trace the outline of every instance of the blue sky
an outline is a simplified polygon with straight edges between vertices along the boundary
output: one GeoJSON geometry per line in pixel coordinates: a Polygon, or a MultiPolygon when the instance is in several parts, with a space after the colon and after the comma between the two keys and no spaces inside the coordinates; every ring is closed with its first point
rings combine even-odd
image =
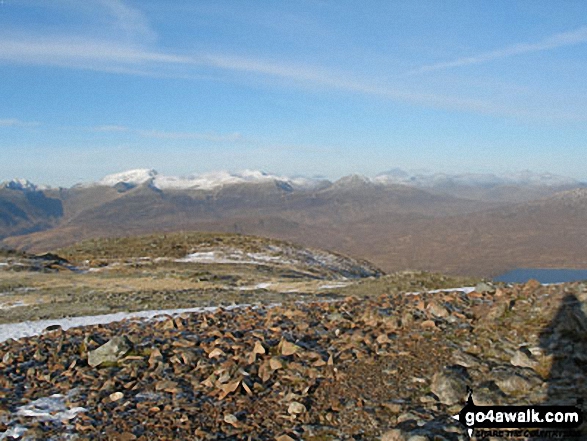
{"type": "Polygon", "coordinates": [[[318,175],[335,178],[354,172],[371,176],[391,168],[426,169],[447,172],[505,172],[524,169],[553,172],[587,181],[587,1],[373,1],[319,0],[275,1],[33,0],[0,0],[0,180],[21,176],[37,183],[67,186],[131,168],[154,168],[163,174],[180,175],[218,170],[258,169],[285,175],[318,175]]]}

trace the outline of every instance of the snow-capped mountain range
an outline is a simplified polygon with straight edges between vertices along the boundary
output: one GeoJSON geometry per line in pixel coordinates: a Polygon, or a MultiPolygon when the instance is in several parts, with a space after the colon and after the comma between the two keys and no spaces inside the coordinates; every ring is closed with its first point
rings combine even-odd
{"type": "MultiPolygon", "coordinates": [[[[312,189],[332,184],[325,178],[286,177],[255,170],[246,170],[239,172],[217,171],[180,177],[163,175],[152,169],[135,169],[109,175],[96,182],[77,184],[78,187],[91,187],[100,186],[111,187],[122,185],[131,188],[146,184],[160,190],[211,190],[227,185],[278,182],[286,184],[295,189],[312,189]]],[[[408,171],[397,168],[379,174],[372,178],[357,174],[346,176],[335,182],[338,186],[365,184],[380,185],[404,185],[423,188],[458,186],[480,187],[487,188],[509,185],[554,187],[575,186],[582,184],[575,179],[549,173],[537,173],[526,171],[500,175],[487,173],[483,174],[468,173],[452,174],[423,171],[408,171]]],[[[31,191],[46,189],[50,187],[36,185],[25,179],[15,179],[1,183],[0,187],[16,190],[31,191]]]]}
{"type": "Polygon", "coordinates": [[[225,171],[212,172],[184,177],[168,176],[159,174],[156,170],[150,169],[137,169],[109,175],[97,182],[89,185],[108,186],[114,186],[121,183],[130,187],[141,185],[147,183],[153,187],[162,190],[209,190],[226,185],[230,185],[248,183],[258,183],[279,181],[287,183],[296,188],[311,188],[319,184],[320,180],[305,178],[290,178],[253,170],[245,170],[241,172],[233,173],[225,171]]]}
{"type": "MultiPolygon", "coordinates": [[[[381,185],[406,185],[420,187],[433,187],[453,185],[491,187],[502,185],[550,186],[570,186],[580,184],[575,179],[548,173],[535,173],[528,170],[506,175],[464,173],[466,174],[452,174],[428,172],[411,172],[400,169],[394,169],[371,178],[358,174],[346,176],[336,181],[341,185],[359,183],[381,185]]],[[[97,182],[89,185],[113,186],[122,183],[132,187],[147,183],[161,190],[174,189],[178,190],[185,189],[211,190],[224,185],[230,185],[246,183],[258,183],[279,181],[289,184],[294,188],[310,189],[330,181],[325,179],[313,178],[293,178],[277,175],[255,170],[246,170],[235,173],[224,171],[196,174],[185,177],[179,177],[162,175],[152,169],[137,169],[109,175],[97,182]]]]}

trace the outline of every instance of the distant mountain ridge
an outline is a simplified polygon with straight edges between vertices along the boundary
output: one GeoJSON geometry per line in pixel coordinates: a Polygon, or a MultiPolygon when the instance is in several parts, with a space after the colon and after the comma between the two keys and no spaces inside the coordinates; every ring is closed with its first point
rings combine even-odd
{"type": "Polygon", "coordinates": [[[396,168],[380,174],[372,180],[379,183],[389,183],[411,185],[421,187],[429,187],[453,185],[457,185],[491,187],[502,185],[519,185],[542,186],[558,187],[567,186],[576,186],[582,184],[578,180],[571,178],[550,173],[537,173],[526,170],[510,174],[474,173],[449,174],[445,173],[423,172],[409,172],[396,168]]]}
{"type": "Polygon", "coordinates": [[[218,172],[181,178],[162,175],[151,169],[138,169],[110,175],[96,182],[77,185],[70,188],[43,188],[24,180],[14,180],[0,185],[0,239],[6,245],[40,252],[62,247],[87,238],[120,236],[179,231],[201,231],[252,234],[293,241],[305,246],[327,249],[371,261],[385,271],[408,269],[442,271],[455,274],[486,275],[518,266],[578,266],[587,238],[586,186],[578,181],[549,174],[522,173],[514,176],[421,174],[415,175],[397,169],[371,179],[357,174],[344,177],[334,182],[321,178],[290,178],[251,170],[238,173],[218,172]],[[501,250],[509,247],[508,255],[501,255],[501,250]]]}
{"type": "MultiPolygon", "coordinates": [[[[398,167],[379,174],[372,178],[359,174],[344,176],[335,181],[324,178],[290,177],[273,174],[257,170],[243,170],[238,172],[216,171],[179,177],[164,175],[153,169],[133,169],[108,175],[95,182],[77,184],[73,187],[105,186],[109,187],[124,186],[131,188],[146,184],[161,190],[211,190],[221,186],[250,183],[285,182],[294,188],[306,189],[337,184],[342,185],[361,182],[379,185],[404,185],[425,188],[461,186],[481,187],[485,188],[503,186],[585,187],[587,184],[576,179],[547,172],[537,173],[527,170],[507,174],[479,173],[457,173],[453,174],[427,171],[407,171],[398,167]]],[[[50,189],[48,186],[38,186],[26,179],[17,178],[0,183],[0,187],[22,190],[50,189]]]]}

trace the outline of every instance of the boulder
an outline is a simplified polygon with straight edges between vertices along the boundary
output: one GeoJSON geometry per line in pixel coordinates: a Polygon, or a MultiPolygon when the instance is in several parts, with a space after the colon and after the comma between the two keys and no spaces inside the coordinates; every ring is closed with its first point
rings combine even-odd
{"type": "Polygon", "coordinates": [[[465,401],[467,394],[467,385],[470,381],[467,371],[461,366],[455,366],[451,367],[446,367],[441,371],[433,375],[431,386],[431,391],[438,397],[440,402],[449,406],[461,402],[465,401]]]}
{"type": "Polygon", "coordinates": [[[94,350],[88,352],[88,364],[93,367],[99,367],[108,364],[116,363],[125,356],[132,350],[133,346],[129,339],[124,336],[115,336],[108,342],[94,350]]]}

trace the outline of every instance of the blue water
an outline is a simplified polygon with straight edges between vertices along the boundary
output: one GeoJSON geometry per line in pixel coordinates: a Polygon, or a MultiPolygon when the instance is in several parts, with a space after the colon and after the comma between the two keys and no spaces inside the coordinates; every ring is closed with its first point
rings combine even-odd
{"type": "Polygon", "coordinates": [[[496,281],[508,283],[524,283],[531,279],[535,279],[541,283],[558,283],[580,281],[587,280],[587,270],[563,269],[545,269],[523,268],[519,268],[503,274],[493,279],[496,281]]]}

